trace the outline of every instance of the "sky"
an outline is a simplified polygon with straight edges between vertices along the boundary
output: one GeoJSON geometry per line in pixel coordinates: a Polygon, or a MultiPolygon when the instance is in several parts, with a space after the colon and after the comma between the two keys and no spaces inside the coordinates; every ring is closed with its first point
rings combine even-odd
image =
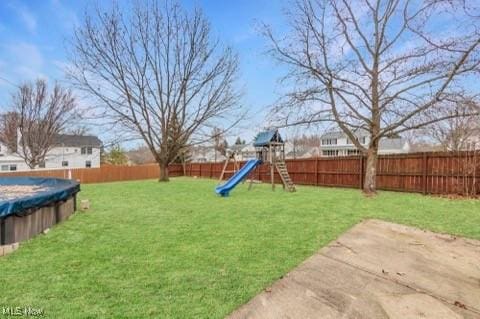
{"type": "MultiPolygon", "coordinates": [[[[45,78],[51,83],[57,81],[61,83],[65,81],[64,67],[68,62],[68,48],[75,26],[81,22],[86,9],[96,3],[92,1],[73,1],[61,0],[29,1],[1,0],[0,8],[0,109],[6,108],[16,85],[39,77],[45,78]]],[[[256,132],[264,125],[268,108],[279,96],[281,90],[278,81],[284,70],[265,54],[266,42],[258,32],[259,23],[271,24],[278,32],[284,24],[283,10],[286,4],[285,0],[242,0],[236,1],[214,0],[185,0],[180,2],[189,9],[195,5],[201,7],[210,21],[214,34],[238,53],[240,60],[241,79],[239,83],[244,93],[242,103],[249,111],[249,122],[232,135],[241,134],[243,139],[251,140],[256,132]]]]}

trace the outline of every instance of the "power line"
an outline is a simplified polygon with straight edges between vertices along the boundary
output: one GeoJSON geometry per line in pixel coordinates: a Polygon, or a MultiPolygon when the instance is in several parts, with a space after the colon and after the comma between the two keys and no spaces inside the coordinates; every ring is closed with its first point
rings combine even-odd
{"type": "Polygon", "coordinates": [[[20,86],[19,86],[13,82],[1,76],[0,75],[0,80],[2,80],[7,83],[17,88],[20,88],[20,86]]]}

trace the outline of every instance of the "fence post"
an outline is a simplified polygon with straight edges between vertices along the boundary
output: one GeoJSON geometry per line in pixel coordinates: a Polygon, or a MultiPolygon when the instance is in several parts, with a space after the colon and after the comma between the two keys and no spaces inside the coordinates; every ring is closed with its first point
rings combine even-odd
{"type": "Polygon", "coordinates": [[[423,152],[423,159],[422,164],[423,162],[422,169],[423,173],[422,182],[422,192],[425,196],[427,194],[428,188],[427,176],[428,166],[428,157],[426,152],[423,152]]]}
{"type": "Polygon", "coordinates": [[[260,169],[261,171],[261,166],[258,166],[257,170],[258,176],[258,180],[261,181],[261,174],[260,169]]]}
{"type": "Polygon", "coordinates": [[[210,163],[210,178],[212,178],[213,172],[213,163],[210,163]]]}
{"type": "Polygon", "coordinates": [[[360,168],[359,173],[360,171],[359,182],[360,180],[359,188],[361,189],[363,188],[364,180],[364,156],[362,153],[360,156],[360,168]]]}
{"type": "Polygon", "coordinates": [[[315,162],[315,186],[318,186],[318,157],[316,157],[315,162]]]}

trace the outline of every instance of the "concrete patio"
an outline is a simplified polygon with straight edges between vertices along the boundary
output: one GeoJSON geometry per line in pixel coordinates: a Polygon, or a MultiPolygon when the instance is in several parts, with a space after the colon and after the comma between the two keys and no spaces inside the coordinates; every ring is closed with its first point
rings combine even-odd
{"type": "Polygon", "coordinates": [[[461,238],[429,232],[406,226],[375,220],[367,220],[355,226],[336,240],[332,242],[250,301],[232,313],[228,318],[436,318],[480,318],[480,241],[461,238]]]}

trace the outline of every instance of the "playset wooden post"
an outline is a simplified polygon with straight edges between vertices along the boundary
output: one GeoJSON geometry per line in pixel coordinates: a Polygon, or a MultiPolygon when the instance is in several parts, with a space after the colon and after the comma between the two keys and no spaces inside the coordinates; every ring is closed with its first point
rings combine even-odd
{"type": "Polygon", "coordinates": [[[227,157],[227,159],[226,159],[221,173],[219,179],[219,183],[223,180],[225,173],[231,173],[235,174],[239,169],[239,165],[236,159],[236,152],[232,151],[227,157]],[[232,161],[233,161],[233,170],[227,170],[229,162],[232,161]]]}

